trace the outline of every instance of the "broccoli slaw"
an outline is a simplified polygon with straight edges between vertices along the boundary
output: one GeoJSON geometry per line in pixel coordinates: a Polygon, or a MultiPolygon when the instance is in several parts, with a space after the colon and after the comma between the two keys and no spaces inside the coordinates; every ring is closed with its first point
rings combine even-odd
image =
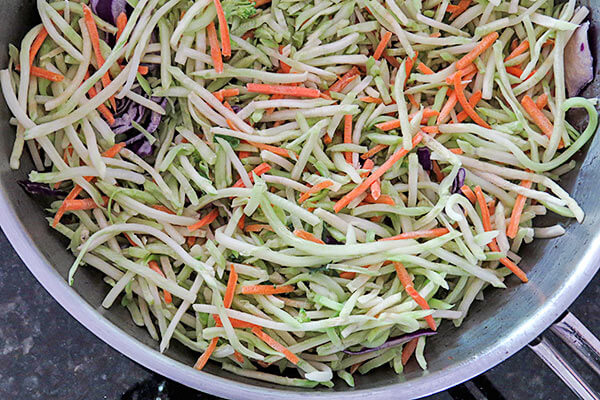
{"type": "Polygon", "coordinates": [[[594,134],[598,121],[595,98],[569,97],[589,81],[584,72],[575,83],[565,78],[565,54],[590,53],[582,24],[589,11],[572,0],[558,4],[545,0],[461,0],[454,5],[448,0],[329,0],[316,2],[291,0],[119,0],[59,1],[36,0],[42,22],[27,33],[19,47],[9,46],[9,68],[0,72],[0,83],[17,132],[9,166],[18,169],[26,145],[35,168],[21,184],[27,192],[51,198],[49,225],[67,238],[75,260],[67,277],[72,285],[79,267],[99,269],[108,288],[102,307],[125,306],[137,326],[144,327],[163,353],[174,339],[198,354],[198,371],[211,359],[234,374],[279,384],[303,387],[333,386],[334,375],[354,387],[354,376],[385,365],[400,373],[412,357],[426,370],[425,344],[445,319],[460,327],[474,301],[483,299],[484,289],[528,282],[518,254],[524,242],[563,235],[563,226],[534,226],[535,217],[550,212],[582,222],[585,213],[557,181],[576,166],[571,158],[594,134]],[[581,133],[564,118],[570,108],[585,108],[589,121],[581,133]]]}

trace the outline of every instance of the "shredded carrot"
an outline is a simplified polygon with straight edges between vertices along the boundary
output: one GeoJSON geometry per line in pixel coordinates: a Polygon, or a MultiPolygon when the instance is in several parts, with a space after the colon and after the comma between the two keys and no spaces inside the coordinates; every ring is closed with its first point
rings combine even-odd
{"type": "Polygon", "coordinates": [[[377,200],[380,198],[381,194],[381,186],[380,179],[378,178],[371,184],[370,188],[372,197],[376,200],[377,200]]]}
{"type": "Polygon", "coordinates": [[[442,236],[448,233],[450,231],[446,228],[434,228],[434,229],[406,232],[395,236],[379,239],[381,241],[400,240],[413,239],[434,238],[442,236]]]}
{"type": "MultiPolygon", "coordinates": [[[[375,126],[379,129],[386,131],[399,128],[400,126],[400,119],[391,120],[376,124],[375,126]]],[[[430,108],[426,108],[423,110],[422,123],[427,119],[434,116],[438,116],[439,112],[430,108]]],[[[414,117],[414,113],[408,117],[410,118],[414,117]]]]}
{"type": "Polygon", "coordinates": [[[418,338],[415,338],[410,341],[404,345],[401,356],[402,364],[405,365],[407,364],[410,358],[414,352],[416,348],[418,340],[418,338]]]}
{"type": "Polygon", "coordinates": [[[524,40],[523,42],[516,47],[511,52],[504,60],[505,62],[510,60],[522,54],[529,49],[529,44],[528,40],[524,40]]]}
{"type": "Polygon", "coordinates": [[[48,33],[45,27],[42,27],[31,46],[29,54],[29,64],[31,67],[33,63],[36,56],[48,35],[48,33]]]}
{"type": "Polygon", "coordinates": [[[255,31],[251,30],[242,35],[241,37],[243,40],[247,40],[253,38],[254,36],[254,32],[255,31]]]}
{"type": "Polygon", "coordinates": [[[476,203],[476,197],[475,195],[469,186],[465,185],[463,185],[460,189],[463,194],[472,202],[470,203],[476,203]]]}
{"type": "Polygon", "coordinates": [[[462,73],[463,78],[464,77],[474,72],[477,72],[478,70],[475,64],[470,64],[461,70],[459,70],[451,74],[450,76],[446,77],[445,81],[448,85],[452,85],[453,84],[455,75],[462,73]]]}
{"type": "MultiPolygon", "coordinates": [[[[112,113],[105,104],[101,104],[97,109],[102,115],[107,122],[111,125],[115,123],[115,119],[112,113]]],[[[88,94],[90,97],[90,99],[96,96],[97,94],[96,88],[93,86],[89,89],[88,94]]],[[[85,76],[85,80],[89,78],[89,72],[86,72],[85,76]]]]}
{"type": "MultiPolygon", "coordinates": [[[[65,211],[84,210],[88,210],[93,209],[100,207],[90,197],[86,199],[74,199],[64,200],[63,205],[65,211]]],[[[104,202],[104,206],[108,201],[108,197],[104,196],[102,198],[104,202]]]]}
{"type": "Polygon", "coordinates": [[[192,232],[210,224],[211,223],[219,216],[219,213],[217,209],[214,209],[199,221],[196,223],[187,227],[190,232],[192,232]]]}
{"type": "MultiPolygon", "coordinates": [[[[153,260],[148,263],[149,267],[160,275],[164,278],[165,276],[163,272],[156,261],[153,260]]],[[[165,303],[169,304],[172,303],[172,297],[171,293],[165,290],[163,290],[164,297],[165,303]]]]}
{"type": "Polygon", "coordinates": [[[232,303],[237,283],[238,275],[235,270],[234,264],[231,264],[231,268],[225,293],[223,302],[225,308],[230,308],[232,303]]]}
{"type": "MultiPolygon", "coordinates": [[[[352,143],[352,115],[348,114],[344,116],[344,130],[343,139],[344,143],[352,143]]],[[[345,152],[344,154],[346,162],[350,164],[352,164],[352,152],[345,152]]]]}
{"type": "Polygon", "coordinates": [[[219,24],[219,28],[221,37],[222,47],[222,55],[226,57],[231,57],[231,48],[228,25],[226,19],[220,0],[214,0],[214,4],[217,12],[217,16],[219,24]]]}
{"type": "Polygon", "coordinates": [[[188,236],[186,239],[186,243],[189,249],[195,245],[196,241],[196,237],[192,236],[188,236]]]}
{"type": "Polygon", "coordinates": [[[244,229],[245,221],[246,216],[243,213],[237,225],[240,230],[242,230],[244,229]]]}
{"type": "Polygon", "coordinates": [[[411,58],[407,57],[406,60],[405,66],[406,70],[406,76],[404,84],[405,86],[407,82],[415,63],[418,56],[418,52],[415,52],[415,54],[413,58],[411,58]]]}
{"type": "MultiPolygon", "coordinates": [[[[355,198],[365,192],[370,185],[378,179],[398,161],[404,157],[410,151],[402,148],[397,151],[366,179],[349,193],[347,194],[334,205],[335,212],[338,212],[345,207],[355,198]]],[[[420,132],[412,137],[412,147],[414,148],[423,138],[420,132]]]]}
{"type": "Polygon", "coordinates": [[[279,147],[271,145],[261,143],[253,142],[247,142],[251,145],[260,149],[269,151],[280,156],[290,158],[293,153],[286,149],[279,147]]]}
{"type": "Polygon", "coordinates": [[[270,94],[280,94],[290,96],[316,98],[320,97],[321,92],[317,89],[313,89],[304,87],[295,86],[279,85],[262,84],[254,83],[248,83],[246,87],[248,91],[253,93],[270,94]]]}
{"type": "Polygon", "coordinates": [[[174,212],[165,206],[163,205],[153,205],[152,208],[166,213],[174,215],[176,213],[174,212]]]}
{"type": "Polygon", "coordinates": [[[441,37],[441,33],[439,32],[433,32],[435,33],[431,33],[429,36],[434,38],[438,38],[441,37]]]}
{"type": "Polygon", "coordinates": [[[363,178],[367,176],[374,166],[374,163],[372,159],[366,159],[363,165],[362,169],[366,170],[365,172],[361,174],[361,178],[362,176],[363,178]]]}
{"type": "Polygon", "coordinates": [[[495,205],[497,203],[493,200],[491,200],[491,201],[487,203],[488,208],[490,213],[490,215],[494,215],[495,211],[495,205]]]}
{"type": "Polygon", "coordinates": [[[382,99],[369,96],[363,96],[365,97],[360,97],[359,100],[366,103],[372,103],[379,104],[383,103],[383,101],[382,99]]]}
{"type": "Polygon", "coordinates": [[[386,31],[383,35],[380,42],[376,48],[374,52],[373,56],[375,60],[379,60],[382,54],[389,42],[392,36],[392,32],[386,31]]]}
{"type": "Polygon", "coordinates": [[[406,96],[411,104],[413,106],[417,108],[419,107],[419,105],[416,101],[413,95],[411,94],[406,94],[406,96]]]}
{"type": "Polygon", "coordinates": [[[306,240],[319,244],[325,244],[323,241],[312,234],[306,231],[296,229],[298,230],[294,230],[294,235],[295,235],[300,238],[306,240]]]}
{"type": "Polygon", "coordinates": [[[116,22],[117,30],[116,38],[119,40],[125,28],[128,21],[128,19],[126,13],[122,12],[121,12],[117,18],[116,22]]]}
{"type": "MultiPolygon", "coordinates": [[[[478,92],[473,93],[469,99],[469,104],[473,107],[475,107],[477,103],[481,100],[482,96],[482,92],[480,91],[476,91],[478,92]]],[[[463,110],[458,114],[457,115],[457,121],[460,122],[464,121],[468,116],[467,112],[463,110]]]]}
{"type": "MultiPolygon", "coordinates": [[[[256,176],[260,176],[263,174],[267,172],[271,169],[270,165],[266,163],[262,163],[256,167],[250,172],[249,171],[248,176],[251,182],[255,181],[254,180],[254,174],[258,175],[256,176]]],[[[232,186],[235,187],[245,187],[244,183],[243,182],[240,177],[240,179],[232,186]]]]}
{"type": "Polygon", "coordinates": [[[103,153],[102,152],[102,157],[113,158],[127,145],[123,142],[120,142],[111,147],[111,148],[103,153]]]}
{"type": "Polygon", "coordinates": [[[202,370],[204,366],[205,366],[216,347],[217,343],[219,339],[220,338],[216,337],[211,340],[211,341],[205,352],[200,356],[194,366],[194,368],[198,370],[202,370]]]}
{"type": "Polygon", "coordinates": [[[248,286],[242,286],[241,291],[242,294],[255,295],[268,295],[289,293],[294,291],[294,287],[291,285],[282,285],[278,286],[272,285],[250,285],[248,286]]]}
{"type": "MultiPolygon", "coordinates": [[[[481,211],[482,217],[482,223],[485,231],[491,231],[492,229],[489,210],[484,198],[483,193],[480,186],[475,186],[475,194],[481,211]]],[[[499,260],[502,264],[514,273],[522,282],[526,283],[528,279],[526,275],[516,264],[506,257],[499,260]]],[[[495,239],[487,245],[493,251],[499,252],[500,250],[495,239]]],[[[512,223],[512,217],[511,220],[512,223]]]]}
{"type": "MultiPolygon", "coordinates": [[[[382,194],[381,193],[377,199],[376,197],[372,195],[367,195],[369,196],[365,197],[364,202],[371,203],[382,204],[395,205],[395,203],[392,197],[388,195],[382,194]]],[[[372,186],[370,190],[373,190],[372,186]]]]}
{"type": "Polygon", "coordinates": [[[339,277],[345,279],[353,279],[356,277],[356,273],[354,272],[350,272],[344,271],[339,273],[339,277]]]}
{"type": "MultiPolygon", "coordinates": [[[[511,213],[510,222],[507,228],[506,234],[510,238],[514,238],[517,234],[519,226],[520,217],[526,202],[527,198],[520,194],[517,197],[511,213]]],[[[532,185],[532,181],[528,180],[523,180],[520,185],[525,188],[530,189],[532,185]]]]}
{"type": "Polygon", "coordinates": [[[390,65],[395,68],[399,68],[401,64],[400,64],[396,58],[388,54],[387,50],[383,52],[383,56],[390,65]]]}
{"type": "Polygon", "coordinates": [[[442,108],[438,116],[436,123],[439,124],[444,123],[450,115],[451,112],[455,107],[458,100],[455,91],[448,91],[448,99],[442,108]]]}
{"type": "Polygon", "coordinates": [[[545,93],[541,95],[536,99],[535,103],[538,109],[542,110],[547,106],[548,102],[548,97],[545,93]]]}
{"type": "Polygon", "coordinates": [[[221,50],[218,39],[214,22],[211,21],[207,27],[206,30],[210,47],[211,57],[212,58],[215,70],[218,73],[222,73],[224,69],[221,50]]]}
{"type": "Polygon", "coordinates": [[[490,129],[490,125],[486,122],[478,115],[473,107],[469,103],[466,98],[463,90],[462,81],[462,74],[455,74],[454,80],[454,84],[455,88],[454,93],[456,93],[457,98],[463,109],[474,122],[483,127],[490,129]]]}
{"type": "Polygon", "coordinates": [[[522,97],[521,103],[525,110],[533,120],[536,124],[548,138],[551,138],[553,130],[553,125],[543,113],[537,106],[535,102],[527,95],[522,97]]]}
{"type": "Polygon", "coordinates": [[[220,101],[223,102],[225,97],[231,97],[239,95],[239,89],[237,88],[231,88],[229,89],[222,89],[216,92],[211,93],[220,101]]]}
{"type": "Polygon", "coordinates": [[[64,76],[58,73],[52,72],[48,70],[38,67],[34,66],[30,66],[30,74],[33,76],[46,79],[51,81],[54,82],[61,82],[64,80],[64,76]]]}
{"type": "MultiPolygon", "coordinates": [[[[97,63],[98,68],[101,68],[104,64],[105,61],[101,51],[99,35],[95,21],[93,17],[92,11],[86,4],[82,4],[84,19],[91,40],[97,63]]],[[[111,83],[111,79],[108,71],[102,76],[102,84],[105,89],[111,83]]],[[[111,96],[110,101],[113,110],[116,110],[116,101],[114,97],[115,96],[111,96]]]]}
{"type": "MultiPolygon", "coordinates": [[[[229,317],[230,318],[228,318],[233,328],[240,329],[252,328],[259,327],[258,325],[247,322],[229,317]]],[[[213,317],[216,323],[216,326],[222,326],[222,322],[218,314],[214,314],[213,317]]]]}
{"type": "Polygon", "coordinates": [[[438,182],[441,182],[445,177],[440,168],[438,163],[436,161],[432,161],[432,168],[438,182]]]}
{"type": "Polygon", "coordinates": [[[230,129],[238,131],[236,130],[238,130],[234,123],[230,119],[226,119],[226,122],[230,129]]]}
{"type": "Polygon", "coordinates": [[[492,32],[484,37],[477,45],[477,46],[459,60],[456,63],[456,69],[460,70],[466,67],[470,64],[480,55],[486,50],[497,40],[499,36],[497,32],[492,32]]]}
{"type": "Polygon", "coordinates": [[[319,183],[310,188],[309,190],[301,195],[298,201],[299,205],[300,204],[307,200],[314,194],[333,185],[333,183],[331,180],[327,180],[319,183]]]}
{"type": "MultiPolygon", "coordinates": [[[[427,302],[416,290],[413,285],[413,281],[408,272],[402,263],[398,262],[394,262],[394,267],[402,285],[409,296],[424,310],[429,310],[430,308],[427,302]]],[[[435,331],[437,328],[432,316],[430,315],[424,318],[431,329],[435,331]]]]}
{"type": "Polygon", "coordinates": [[[420,62],[417,68],[422,74],[428,74],[426,75],[433,74],[434,74],[434,71],[423,63],[424,62],[420,62]]]}
{"type": "Polygon", "coordinates": [[[373,156],[382,150],[383,150],[389,147],[389,145],[381,144],[377,144],[377,145],[362,155],[361,154],[361,159],[367,159],[373,156]]]}
{"type": "MultiPolygon", "coordinates": [[[[451,11],[452,13],[449,20],[453,20],[465,11],[466,11],[470,4],[471,4],[471,0],[461,0],[457,6],[455,7],[457,8],[452,8],[453,11],[451,11]]],[[[451,10],[446,9],[449,11],[451,10]]]]}
{"type": "Polygon", "coordinates": [[[259,232],[264,230],[269,231],[273,231],[273,229],[270,225],[264,224],[250,224],[244,227],[244,231],[249,232],[259,232]]]}
{"type": "Polygon", "coordinates": [[[359,362],[352,365],[349,372],[351,373],[349,374],[354,374],[358,369],[364,362],[363,360],[363,362],[359,362]]]}
{"type": "Polygon", "coordinates": [[[331,143],[333,139],[327,134],[325,134],[322,139],[324,144],[329,144],[331,143]]]}
{"type": "Polygon", "coordinates": [[[425,127],[421,127],[421,130],[426,133],[433,134],[438,134],[439,132],[439,127],[437,126],[423,126],[425,127]]]}
{"type": "Polygon", "coordinates": [[[356,66],[354,66],[334,83],[329,89],[326,93],[333,92],[340,92],[361,73],[356,66]]]}
{"type": "Polygon", "coordinates": [[[458,148],[450,148],[449,151],[454,154],[460,155],[464,154],[463,153],[462,149],[458,148]]]}
{"type": "Polygon", "coordinates": [[[238,154],[238,156],[240,159],[241,160],[250,156],[251,154],[250,152],[246,151],[239,151],[238,154]]]}
{"type": "Polygon", "coordinates": [[[243,364],[245,360],[242,354],[236,351],[234,351],[233,355],[236,360],[241,364],[243,364]]]}
{"type": "Polygon", "coordinates": [[[268,335],[260,328],[252,328],[252,332],[271,347],[281,353],[291,362],[295,365],[300,361],[298,357],[287,349],[287,348],[268,335]]]}

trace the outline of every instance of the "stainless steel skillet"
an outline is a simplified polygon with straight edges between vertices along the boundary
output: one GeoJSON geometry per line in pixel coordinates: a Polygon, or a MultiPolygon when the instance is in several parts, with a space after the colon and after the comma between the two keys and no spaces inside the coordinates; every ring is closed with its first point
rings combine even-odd
{"type": "MultiPolygon", "coordinates": [[[[387,368],[381,368],[368,375],[357,378],[356,388],[352,389],[341,384],[332,389],[319,388],[306,391],[278,386],[234,376],[210,364],[202,373],[191,368],[195,354],[175,343],[166,355],[158,353],[156,345],[144,331],[133,324],[127,311],[117,308],[107,311],[99,307],[106,290],[98,273],[87,268],[81,268],[73,289],[64,280],[73,257],[65,250],[65,243],[47,226],[43,209],[36,199],[27,196],[16,183],[32,168],[25,159],[22,170],[16,172],[9,169],[8,159],[14,136],[13,129],[8,125],[9,113],[3,103],[0,107],[0,122],[4,132],[0,136],[0,226],[28,267],[38,280],[61,305],[92,332],[125,355],[145,366],[183,384],[223,397],[241,399],[284,398],[288,400],[315,398],[374,399],[411,398],[420,397],[460,383],[491,368],[534,340],[560,316],[580,293],[600,267],[600,199],[598,185],[600,181],[600,137],[595,137],[585,154],[578,155],[579,168],[569,174],[561,184],[569,190],[588,215],[582,224],[566,222],[567,233],[558,239],[537,241],[524,249],[522,267],[528,274],[531,282],[522,285],[513,277],[508,280],[508,289],[486,291],[486,302],[477,302],[460,330],[444,324],[439,335],[428,341],[427,358],[430,370],[422,372],[415,366],[409,366],[402,377],[387,368]]],[[[0,30],[0,49],[7,48],[7,43],[18,43],[27,29],[35,23],[35,2],[31,0],[3,0],[0,30]]],[[[600,12],[600,0],[584,2],[591,10],[592,26],[597,25],[600,12]]],[[[585,395],[585,387],[554,359],[554,365],[585,395]]],[[[552,354],[545,342],[534,346],[547,360],[552,361],[552,354]]],[[[585,92],[585,96],[600,96],[600,83],[598,79],[585,92]]],[[[554,330],[569,331],[574,322],[568,319],[554,330]]],[[[600,46],[593,31],[591,44],[594,54],[598,55],[600,46]]],[[[0,65],[6,65],[6,51],[0,52],[0,65]]]]}

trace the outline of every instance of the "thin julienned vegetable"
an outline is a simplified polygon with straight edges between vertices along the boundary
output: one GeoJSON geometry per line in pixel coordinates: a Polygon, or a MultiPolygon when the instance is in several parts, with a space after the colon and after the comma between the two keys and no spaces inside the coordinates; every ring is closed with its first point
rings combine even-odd
{"type": "Polygon", "coordinates": [[[121,305],[137,311],[162,352],[176,339],[199,356],[194,368],[202,370],[210,360],[241,376],[298,387],[332,386],[333,372],[353,386],[353,375],[386,364],[400,372],[414,354],[419,366],[426,368],[425,338],[450,320],[460,326],[481,289],[527,283],[527,275],[517,264],[521,244],[566,233],[562,226],[536,227],[533,216],[550,211],[582,221],[584,212],[554,179],[575,167],[570,159],[594,134],[598,120],[594,100],[567,96],[564,75],[570,61],[562,58],[571,36],[584,40],[575,28],[583,23],[589,11],[570,0],[546,6],[523,0],[500,0],[484,5],[470,0],[414,3],[367,0],[314,1],[180,0],[139,0],[117,8],[103,7],[116,0],[70,3],[69,23],[63,18],[65,3],[39,1],[42,23],[29,32],[18,49],[11,47],[8,69],[0,71],[1,87],[18,129],[10,165],[17,169],[25,143],[38,169],[22,185],[30,193],[50,198],[51,226],[70,240],[69,249],[78,256],[69,274],[71,283],[80,263],[106,273],[112,286],[102,306],[111,307],[120,296],[121,305]],[[585,108],[590,120],[582,133],[575,130],[563,117],[570,108],[585,108]]]}

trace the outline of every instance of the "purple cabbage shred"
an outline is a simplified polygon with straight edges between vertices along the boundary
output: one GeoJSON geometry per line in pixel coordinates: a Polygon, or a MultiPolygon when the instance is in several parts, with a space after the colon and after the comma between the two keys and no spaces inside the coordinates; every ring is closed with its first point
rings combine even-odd
{"type": "Polygon", "coordinates": [[[26,192],[32,195],[39,195],[49,197],[53,197],[58,198],[65,197],[67,193],[63,191],[59,190],[51,189],[48,185],[44,183],[32,182],[28,180],[21,180],[17,182],[26,192]]]}
{"type": "Polygon", "coordinates": [[[431,154],[430,150],[426,147],[421,147],[416,150],[418,151],[417,152],[418,160],[421,165],[425,171],[431,171],[432,169],[431,154]]]}
{"type": "Polygon", "coordinates": [[[369,353],[389,348],[395,347],[402,344],[406,343],[413,339],[423,336],[432,336],[438,333],[434,331],[429,329],[422,329],[414,332],[399,336],[400,337],[391,338],[381,345],[376,347],[370,348],[365,348],[359,351],[353,352],[354,351],[343,350],[344,353],[351,355],[360,355],[369,353]]]}
{"type": "Polygon", "coordinates": [[[466,173],[464,169],[465,168],[460,168],[454,180],[451,188],[451,192],[452,194],[459,193],[461,188],[464,184],[466,173]]]}
{"type": "Polygon", "coordinates": [[[127,13],[131,9],[128,5],[126,0],[90,0],[90,5],[93,12],[98,16],[105,21],[110,23],[114,25],[118,17],[122,13],[127,13]]]}

